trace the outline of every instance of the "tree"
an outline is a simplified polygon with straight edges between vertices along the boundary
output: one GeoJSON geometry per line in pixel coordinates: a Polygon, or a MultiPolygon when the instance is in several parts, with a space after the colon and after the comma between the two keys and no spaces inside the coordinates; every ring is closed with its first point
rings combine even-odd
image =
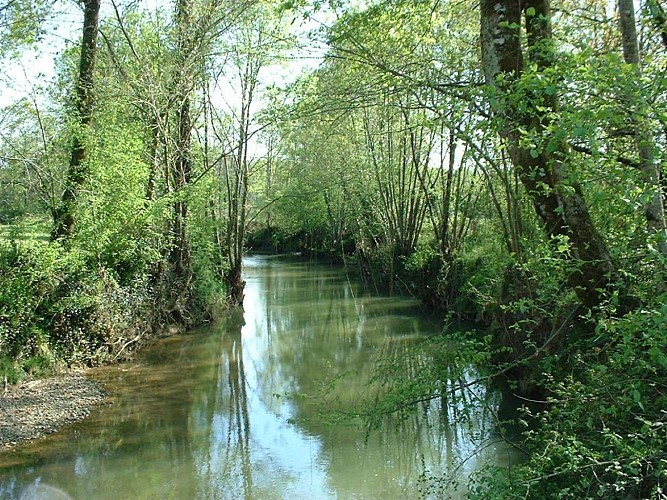
{"type": "Polygon", "coordinates": [[[222,44],[227,57],[220,68],[216,69],[216,88],[233,96],[226,101],[227,110],[217,110],[209,103],[214,120],[211,128],[222,149],[219,174],[226,205],[226,214],[224,232],[224,251],[226,255],[226,266],[224,277],[228,292],[227,300],[232,305],[243,304],[245,282],[242,278],[242,261],[249,216],[249,184],[252,173],[256,170],[258,157],[253,152],[257,131],[262,128],[257,124],[254,114],[261,82],[260,74],[290,42],[290,38],[285,32],[285,23],[281,16],[276,14],[276,6],[269,1],[246,7],[240,14],[236,23],[230,27],[222,44]]]}
{"type": "MultiPolygon", "coordinates": [[[[637,152],[639,159],[640,168],[648,193],[644,208],[649,234],[656,237],[658,250],[663,258],[667,258],[667,230],[663,202],[663,196],[660,179],[660,171],[653,151],[655,146],[651,132],[644,123],[642,115],[648,106],[644,103],[641,95],[629,96],[629,100],[640,104],[641,109],[631,105],[630,110],[633,115],[631,119],[633,125],[637,152]]],[[[636,78],[627,86],[630,90],[638,87],[642,71],[642,65],[637,35],[633,0],[618,0],[619,18],[624,61],[632,67],[632,72],[636,78]]]]}
{"type": "Polygon", "coordinates": [[[192,306],[192,281],[193,275],[190,244],[187,225],[188,213],[187,189],[193,177],[191,98],[196,79],[194,73],[198,54],[194,53],[198,42],[194,36],[196,32],[193,22],[191,9],[193,4],[187,0],[178,0],[175,7],[176,31],[175,65],[173,69],[173,100],[176,104],[175,129],[173,140],[174,152],[169,165],[170,180],[175,200],[172,206],[170,226],[170,243],[168,255],[171,277],[168,281],[176,293],[172,294],[171,304],[169,308],[174,320],[186,324],[190,322],[188,317],[192,306]]]}
{"type": "Polygon", "coordinates": [[[488,100],[494,113],[500,135],[521,181],[532,200],[536,212],[543,224],[546,233],[552,240],[565,239],[578,266],[576,271],[569,274],[569,282],[583,305],[593,308],[602,302],[613,279],[614,269],[608,247],[594,224],[580,186],[568,171],[572,159],[567,141],[552,130],[553,115],[558,113],[558,82],[553,67],[555,54],[551,30],[551,11],[549,0],[532,0],[522,3],[511,0],[482,0],[481,7],[482,68],[489,91],[488,100]],[[527,58],[524,54],[521,35],[522,15],[525,19],[527,58]]]}
{"type": "Polygon", "coordinates": [[[54,224],[52,235],[53,240],[62,239],[66,240],[70,238],[74,230],[75,220],[76,202],[79,192],[89,175],[89,171],[86,161],[86,147],[85,143],[93,117],[94,89],[94,74],[99,24],[100,0],[84,0],[84,14],[78,78],[76,84],[76,101],[75,105],[77,128],[74,132],[70,161],[60,205],[55,211],[54,224]]]}

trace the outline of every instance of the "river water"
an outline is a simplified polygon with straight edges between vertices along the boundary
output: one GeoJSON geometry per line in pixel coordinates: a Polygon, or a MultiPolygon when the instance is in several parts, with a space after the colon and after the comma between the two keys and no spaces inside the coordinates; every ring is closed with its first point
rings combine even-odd
{"type": "Polygon", "coordinates": [[[276,257],[248,257],[245,262],[246,295],[244,311],[234,311],[217,323],[184,335],[163,339],[142,351],[135,362],[93,370],[91,375],[104,383],[112,395],[108,404],[94,410],[89,418],[41,440],[0,456],[0,498],[142,499],[345,499],[462,498],[467,477],[486,462],[506,468],[514,456],[494,431],[493,408],[498,397],[479,386],[466,411],[474,415],[473,424],[456,424],[461,402],[449,406],[440,399],[424,404],[418,413],[405,420],[391,422],[370,433],[332,410],[358,408],[370,395],[375,367],[389,359],[404,359],[417,342],[440,331],[438,323],[421,312],[417,302],[406,298],[382,297],[362,291],[340,268],[276,257]],[[436,478],[460,479],[459,487],[436,478]]]}

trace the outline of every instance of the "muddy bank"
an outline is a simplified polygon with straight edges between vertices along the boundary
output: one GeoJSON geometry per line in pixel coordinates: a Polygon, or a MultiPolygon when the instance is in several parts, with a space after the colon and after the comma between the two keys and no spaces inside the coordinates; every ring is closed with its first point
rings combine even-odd
{"type": "Polygon", "coordinates": [[[49,378],[27,382],[16,386],[10,386],[0,390],[0,452],[11,448],[24,441],[35,439],[56,432],[65,425],[81,420],[89,415],[91,408],[102,403],[105,397],[105,393],[97,382],[89,379],[82,373],[67,373],[49,378]]]}

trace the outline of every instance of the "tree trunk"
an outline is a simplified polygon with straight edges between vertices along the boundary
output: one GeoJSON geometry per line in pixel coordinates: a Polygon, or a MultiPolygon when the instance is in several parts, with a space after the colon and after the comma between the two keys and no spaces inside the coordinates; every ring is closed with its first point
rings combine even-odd
{"type": "Polygon", "coordinates": [[[54,211],[54,225],[51,236],[53,240],[61,239],[66,240],[70,238],[73,232],[75,223],[75,209],[76,199],[82,186],[89,174],[89,169],[86,163],[86,149],[82,139],[83,134],[87,133],[92,120],[93,108],[94,73],[99,21],[100,0],[84,0],[84,17],[78,79],[76,86],[76,108],[78,127],[74,134],[72,145],[71,155],[64,188],[60,204],[54,211]]]}
{"type": "Polygon", "coordinates": [[[230,306],[239,306],[243,305],[244,297],[244,291],[246,282],[242,279],[242,261],[239,260],[227,273],[225,280],[228,288],[227,293],[227,299],[230,306]]]}
{"type": "MultiPolygon", "coordinates": [[[[667,228],[662,200],[662,191],[660,179],[660,171],[653,154],[654,142],[650,132],[642,124],[642,119],[631,118],[635,129],[635,139],[643,180],[647,188],[651,191],[649,199],[644,203],[644,208],[649,234],[657,237],[658,249],[662,256],[667,258],[667,228]]],[[[636,28],[634,6],[633,0],[618,0],[619,16],[619,22],[622,39],[623,54],[625,62],[633,67],[638,78],[641,76],[641,60],[636,28]]],[[[632,87],[637,86],[636,81],[632,87]]]]}
{"type": "Polygon", "coordinates": [[[187,225],[188,213],[188,206],[186,190],[192,178],[192,163],[191,159],[192,139],[192,129],[190,103],[190,96],[194,80],[190,64],[194,44],[192,38],[192,22],[187,0],[178,0],[176,7],[177,39],[177,64],[174,78],[175,100],[178,104],[176,119],[175,153],[170,166],[171,181],[177,198],[172,207],[170,230],[170,248],[167,256],[170,270],[169,285],[170,294],[168,307],[172,321],[183,324],[189,324],[192,320],[192,284],[193,274],[190,244],[187,225]]]}
{"type": "Polygon", "coordinates": [[[481,0],[481,15],[482,64],[486,82],[493,90],[491,105],[500,125],[499,133],[506,144],[509,155],[523,185],[530,197],[549,238],[566,238],[578,270],[569,274],[569,282],[583,305],[593,307],[600,304],[613,272],[610,254],[603,239],[594,226],[579,184],[568,180],[569,152],[565,141],[544,140],[551,122],[550,114],[558,110],[555,84],[535,90],[522,90],[526,95],[510,95],[521,90],[515,84],[524,74],[524,57],[520,39],[520,29],[523,13],[526,20],[526,35],[529,59],[544,78],[550,78],[544,73],[552,64],[553,53],[550,20],[549,0],[481,0]],[[529,145],[522,135],[522,130],[534,134],[536,144],[529,145]],[[523,111],[517,103],[525,104],[526,100],[531,104],[523,111]]]}

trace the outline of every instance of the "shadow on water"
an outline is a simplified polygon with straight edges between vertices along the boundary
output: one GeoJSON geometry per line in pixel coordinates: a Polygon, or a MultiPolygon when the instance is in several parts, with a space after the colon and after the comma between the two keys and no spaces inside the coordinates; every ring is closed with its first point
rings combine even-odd
{"type": "Polygon", "coordinates": [[[494,435],[493,408],[498,408],[497,394],[480,387],[467,394],[468,400],[453,396],[447,385],[456,379],[476,376],[469,367],[451,367],[451,374],[444,374],[442,396],[422,403],[418,411],[403,419],[387,419],[381,431],[369,434],[348,422],[331,425],[321,418],[329,410],[351,408],[372,397],[377,386],[392,386],[394,375],[378,376],[377,367],[387,360],[400,360],[400,372],[418,374],[434,359],[428,353],[414,354],[414,345],[440,330],[436,323],[420,314],[415,301],[362,294],[338,268],[271,258],[249,258],[246,263],[246,309],[233,309],[217,323],[188,335],[163,339],[141,353],[136,363],[94,370],[92,375],[106,385],[113,397],[109,404],[95,410],[87,420],[37,442],[0,456],[0,498],[19,498],[26,492],[50,491],[77,499],[156,498],[247,499],[416,498],[423,494],[435,497],[458,497],[463,492],[437,481],[448,475],[463,481],[484,462],[506,466],[510,452],[494,435]]]}

